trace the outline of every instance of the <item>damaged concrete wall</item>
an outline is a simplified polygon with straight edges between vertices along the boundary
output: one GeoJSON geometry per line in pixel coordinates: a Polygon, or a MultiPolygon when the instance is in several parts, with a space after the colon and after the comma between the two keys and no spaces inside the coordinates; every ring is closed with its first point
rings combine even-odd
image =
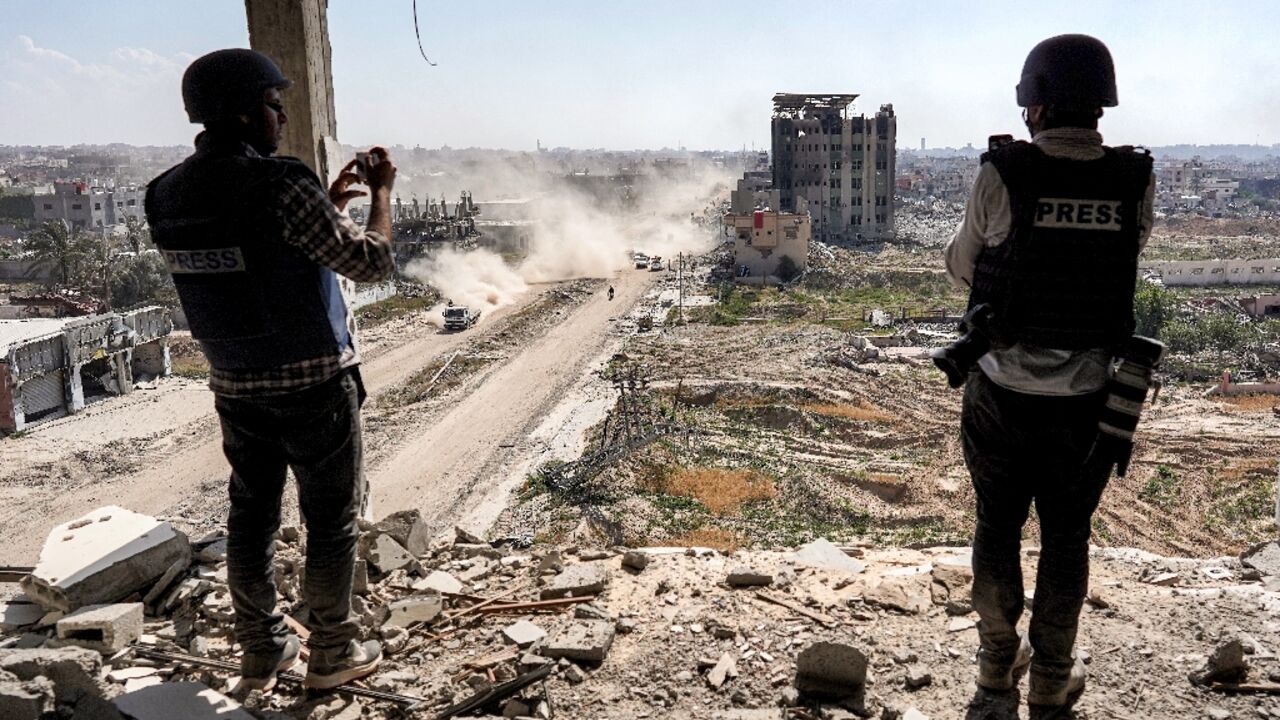
{"type": "Polygon", "coordinates": [[[1280,284],[1280,258],[1253,260],[1162,261],[1143,264],[1142,269],[1159,277],[1166,286],[1190,286],[1280,284]]]}

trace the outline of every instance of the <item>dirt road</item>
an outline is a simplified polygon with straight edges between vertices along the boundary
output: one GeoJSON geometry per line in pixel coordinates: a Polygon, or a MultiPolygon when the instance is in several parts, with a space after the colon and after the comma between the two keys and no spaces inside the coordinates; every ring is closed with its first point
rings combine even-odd
{"type": "MultiPolygon", "coordinates": [[[[200,527],[223,522],[227,468],[210,394],[201,382],[176,379],[163,380],[157,390],[144,390],[93,405],[83,413],[39,426],[24,436],[0,441],[0,564],[34,563],[49,529],[100,505],[115,504],[158,516],[175,516],[200,527]]],[[[563,387],[583,355],[607,329],[610,314],[641,294],[649,281],[648,273],[634,273],[631,282],[616,286],[621,296],[610,304],[601,292],[533,345],[515,355],[476,391],[481,399],[469,398],[441,419],[438,427],[418,437],[389,459],[387,469],[372,467],[376,507],[447,508],[457,506],[456,483],[474,484],[495,454],[518,427],[522,427],[540,405],[536,399],[563,387]],[[422,482],[438,476],[448,484],[422,482]]],[[[420,317],[370,333],[362,375],[372,395],[397,386],[434,359],[481,335],[502,333],[503,319],[525,307],[553,286],[537,286],[468,333],[442,334],[420,317]]]]}

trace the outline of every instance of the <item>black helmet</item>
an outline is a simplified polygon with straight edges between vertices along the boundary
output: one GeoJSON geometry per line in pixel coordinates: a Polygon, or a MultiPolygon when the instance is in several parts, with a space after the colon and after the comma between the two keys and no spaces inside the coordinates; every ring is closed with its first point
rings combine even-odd
{"type": "Polygon", "coordinates": [[[182,93],[185,107],[191,123],[204,123],[244,112],[261,100],[262,91],[271,88],[287,88],[293,83],[284,76],[277,65],[267,55],[248,49],[234,48],[211,52],[193,61],[184,74],[182,82],[182,93]]]}
{"type": "Polygon", "coordinates": [[[1113,61],[1107,47],[1098,39],[1082,34],[1066,34],[1046,39],[1035,46],[1026,58],[1017,89],[1017,104],[1022,107],[1038,105],[1051,105],[1081,109],[1116,106],[1118,102],[1113,61]]]}

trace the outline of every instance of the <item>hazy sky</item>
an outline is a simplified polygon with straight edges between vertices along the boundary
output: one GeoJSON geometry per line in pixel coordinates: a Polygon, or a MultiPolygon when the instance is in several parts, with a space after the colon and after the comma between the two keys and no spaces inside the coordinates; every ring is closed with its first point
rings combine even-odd
{"type": "MultiPolygon", "coordinates": [[[[1280,143],[1280,3],[1273,0],[1031,3],[1024,2],[610,0],[418,2],[420,30],[432,68],[417,55],[410,0],[330,0],[329,13],[339,137],[345,143],[532,149],[539,138],[545,146],[709,149],[769,146],[770,98],[775,91],[860,93],[857,110],[871,114],[883,103],[895,104],[901,147],[982,144],[990,133],[1021,130],[1013,91],[1025,53],[1038,41],[1053,34],[1084,31],[1108,42],[1118,68],[1120,107],[1108,111],[1101,129],[1112,144],[1280,143]]],[[[0,0],[0,144],[187,144],[195,133],[182,111],[178,82],[187,63],[206,51],[248,44],[243,3],[236,0],[110,0],[0,0]]]]}

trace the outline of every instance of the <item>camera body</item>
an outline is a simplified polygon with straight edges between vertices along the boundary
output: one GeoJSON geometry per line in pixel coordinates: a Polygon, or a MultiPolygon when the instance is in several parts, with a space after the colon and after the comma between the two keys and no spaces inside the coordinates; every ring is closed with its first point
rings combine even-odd
{"type": "Polygon", "coordinates": [[[949,386],[953,388],[960,388],[980,358],[992,349],[994,334],[991,324],[995,313],[988,304],[982,303],[974,306],[967,311],[960,324],[961,337],[951,345],[935,349],[929,354],[934,364],[946,374],[949,386]]]}

